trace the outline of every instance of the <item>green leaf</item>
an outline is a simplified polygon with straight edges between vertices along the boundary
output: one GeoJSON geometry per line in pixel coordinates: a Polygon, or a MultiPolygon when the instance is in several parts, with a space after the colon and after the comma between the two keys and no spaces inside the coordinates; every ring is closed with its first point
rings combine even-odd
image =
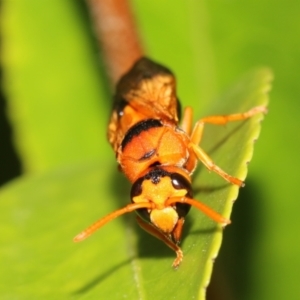
{"type": "MultiPolygon", "coordinates": [[[[274,299],[293,298],[298,291],[299,245],[294,241],[297,235],[299,206],[297,186],[299,175],[297,160],[299,150],[298,135],[299,87],[298,78],[293,71],[300,67],[299,44],[295,38],[300,31],[297,1],[273,2],[264,0],[247,2],[201,1],[146,1],[133,1],[142,37],[151,57],[171,68],[177,74],[179,96],[183,105],[193,105],[196,117],[226,112],[218,108],[221,103],[211,101],[234,78],[258,64],[269,65],[276,73],[276,85],[272,95],[272,106],[260,140],[242,198],[238,201],[232,225],[227,228],[223,258],[227,283],[237,295],[236,299],[268,299],[271,290],[274,299]]],[[[9,102],[8,107],[18,150],[27,171],[40,171],[47,180],[49,169],[61,167],[53,176],[60,180],[66,165],[98,159],[100,171],[105,173],[117,167],[105,138],[106,126],[111,102],[98,67],[98,55],[84,6],[77,1],[46,0],[40,1],[5,0],[1,6],[2,61],[4,66],[4,83],[9,102]],[[111,165],[104,162],[111,159],[111,165]]],[[[115,263],[113,258],[104,260],[98,255],[103,232],[120,221],[120,236],[124,238],[122,221],[116,220],[104,228],[93,239],[96,246],[85,246],[90,240],[81,245],[74,245],[70,243],[70,247],[89,247],[81,253],[82,257],[92,255],[91,264],[81,261],[81,269],[75,269],[73,260],[63,270],[42,252],[61,258],[60,252],[52,254],[48,247],[37,245],[40,240],[32,239],[27,246],[33,253],[38,248],[41,260],[31,259],[23,269],[15,271],[27,259],[22,253],[6,251],[1,260],[1,271],[5,269],[1,297],[15,292],[16,297],[27,288],[28,299],[42,294],[52,300],[55,292],[63,298],[79,290],[78,297],[97,298],[95,289],[112,292],[111,286],[104,284],[100,269],[103,261],[115,263]],[[41,274],[46,263],[58,271],[48,279],[36,278],[41,274]],[[81,276],[76,285],[59,291],[62,282],[71,282],[75,271],[81,276]],[[97,269],[85,281],[80,278],[92,268],[97,269]],[[60,278],[67,274],[71,277],[65,281],[60,278]],[[5,259],[15,254],[18,259],[5,259]]],[[[147,282],[156,299],[171,291],[175,284],[180,290],[178,298],[185,292],[192,276],[185,281],[164,282],[173,271],[169,267],[174,254],[158,241],[139,231],[131,238],[138,243],[138,254],[144,259],[152,258],[153,264],[147,267],[157,270],[147,282]]],[[[63,238],[69,242],[71,236],[91,221],[128,202],[128,186],[122,195],[104,197],[103,183],[116,184],[119,188],[126,179],[108,180],[99,180],[94,198],[88,195],[86,189],[78,201],[94,201],[97,208],[91,210],[88,203],[83,202],[87,211],[95,215],[68,214],[64,218],[64,223],[76,219],[78,223],[63,238]],[[114,207],[101,207],[106,203],[114,207]]],[[[15,245],[15,249],[23,249],[18,243],[23,236],[17,229],[15,222],[3,213],[19,208],[35,209],[35,203],[30,202],[39,188],[39,182],[34,181],[28,205],[23,202],[25,195],[20,191],[11,205],[1,194],[1,204],[7,208],[1,213],[1,231],[7,247],[15,245]],[[12,231],[19,237],[14,238],[12,231]]],[[[184,264],[189,258],[189,239],[194,238],[192,245],[205,233],[206,224],[198,211],[193,210],[187,225],[183,247],[185,254],[184,264]]],[[[56,214],[62,209],[63,215],[71,211],[63,205],[74,198],[66,195],[76,192],[76,180],[64,197],[50,197],[51,187],[37,200],[50,199],[53,206],[53,221],[57,226],[56,214]]],[[[210,137],[223,133],[223,128],[216,128],[216,133],[210,134],[208,125],[203,146],[226,171],[234,172],[234,165],[227,166],[223,161],[228,139],[222,146],[222,153],[218,154],[210,144],[210,137]]],[[[132,270],[129,275],[117,277],[119,287],[121,280],[133,293],[140,281],[128,284],[128,278],[132,279],[132,270]]],[[[195,179],[195,188],[210,185],[203,176],[207,173],[200,165],[201,171],[195,179]]],[[[217,209],[217,205],[206,200],[207,194],[204,190],[195,197],[217,209]]],[[[228,112],[240,111],[239,105],[226,103],[224,109],[228,112]]],[[[77,169],[83,178],[94,171],[87,168],[77,169]]],[[[202,262],[191,266],[192,272],[196,268],[203,270],[202,262]]],[[[110,280],[119,273],[117,267],[109,275],[110,280]]],[[[67,178],[57,183],[62,191],[67,178]]],[[[206,175],[210,179],[220,180],[215,174],[206,175]]],[[[4,195],[10,189],[15,189],[13,184],[5,188],[4,195]]],[[[44,220],[32,220],[42,226],[44,220]]],[[[183,266],[173,275],[178,277],[183,266]]],[[[224,212],[229,213],[230,204],[224,212]]],[[[53,232],[60,232],[53,227],[53,232]]]]}
{"type": "Polygon", "coordinates": [[[94,159],[99,157],[109,149],[105,140],[108,115],[108,108],[110,104],[99,68],[98,57],[82,10],[83,6],[79,6],[70,1],[50,0],[41,2],[34,0],[32,1],[3,1],[1,18],[4,43],[2,56],[5,72],[4,80],[8,103],[9,115],[14,125],[15,142],[22,160],[25,170],[31,172],[42,171],[62,165],[77,162],[87,158],[94,159]]]}
{"type": "MultiPolygon", "coordinates": [[[[104,298],[119,299],[123,297],[131,299],[170,299],[174,297],[178,299],[204,299],[205,289],[209,281],[213,262],[219,250],[222,234],[221,227],[193,208],[188,218],[182,246],[185,255],[182,265],[175,271],[171,266],[175,255],[163,244],[138,228],[132,215],[121,217],[108,224],[85,242],[78,244],[72,243],[72,237],[92,221],[128,203],[129,187],[124,177],[116,172],[116,164],[111,153],[111,160],[105,157],[93,163],[86,163],[63,168],[39,176],[23,178],[6,186],[1,192],[0,227],[1,234],[0,241],[1,270],[3,275],[1,279],[0,292],[2,298],[43,299],[53,299],[80,298],[95,299],[104,298]]],[[[243,180],[246,175],[246,164],[252,158],[253,142],[258,137],[262,115],[260,114],[249,120],[218,128],[214,126],[207,126],[208,137],[204,137],[203,145],[217,162],[227,171],[243,180]]],[[[265,68],[250,74],[243,79],[227,94],[214,103],[219,107],[223,106],[230,111],[235,112],[243,111],[253,106],[267,104],[267,92],[270,88],[271,72],[265,68]]],[[[228,184],[215,174],[211,174],[201,166],[194,181],[195,197],[229,217],[233,201],[237,196],[238,188],[228,184]]]]}

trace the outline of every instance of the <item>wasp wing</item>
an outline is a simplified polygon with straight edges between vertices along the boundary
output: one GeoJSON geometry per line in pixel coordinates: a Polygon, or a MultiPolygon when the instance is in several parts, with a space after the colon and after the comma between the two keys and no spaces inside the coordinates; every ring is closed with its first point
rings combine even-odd
{"type": "Polygon", "coordinates": [[[176,96],[176,81],[172,72],[168,69],[146,58],[140,58],[134,65],[120,80],[117,85],[116,93],[114,99],[114,105],[112,114],[108,128],[108,140],[116,152],[118,149],[127,131],[139,121],[151,118],[159,120],[177,125],[180,112],[180,104],[176,96]]]}
{"type": "Polygon", "coordinates": [[[155,118],[166,119],[170,121],[178,122],[178,115],[179,105],[176,94],[176,81],[172,72],[168,69],[146,58],[142,58],[137,61],[130,71],[122,77],[117,86],[116,100],[121,99],[127,103],[139,113],[143,113],[146,117],[155,118]]]}

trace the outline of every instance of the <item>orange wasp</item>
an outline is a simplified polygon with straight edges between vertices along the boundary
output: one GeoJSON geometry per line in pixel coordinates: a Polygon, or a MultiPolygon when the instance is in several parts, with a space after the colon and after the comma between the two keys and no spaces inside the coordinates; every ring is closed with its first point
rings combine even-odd
{"type": "Polygon", "coordinates": [[[108,139],[115,152],[120,169],[132,184],[131,193],[131,204],[113,212],[102,218],[75,237],[73,241],[80,241],[84,239],[108,222],[119,216],[132,211],[137,211],[137,223],[147,232],[159,239],[176,252],[177,256],[173,263],[173,267],[177,269],[183,258],[183,253],[179,245],[185,218],[192,205],[217,222],[227,226],[230,221],[197,200],[193,199],[191,181],[191,176],[199,160],[205,165],[208,170],[213,171],[231,183],[240,186],[245,185],[242,181],[228,174],[215,164],[199,145],[200,143],[205,123],[220,125],[233,121],[245,120],[258,113],[266,113],[266,109],[263,105],[255,107],[244,113],[233,114],[224,116],[212,116],[200,119],[192,129],[192,109],[188,106],[184,111],[182,121],[179,127],[180,104],[176,95],[175,77],[170,70],[146,58],[142,58],[137,61],[129,72],[123,76],[117,84],[114,107],[108,128],[108,139]]]}

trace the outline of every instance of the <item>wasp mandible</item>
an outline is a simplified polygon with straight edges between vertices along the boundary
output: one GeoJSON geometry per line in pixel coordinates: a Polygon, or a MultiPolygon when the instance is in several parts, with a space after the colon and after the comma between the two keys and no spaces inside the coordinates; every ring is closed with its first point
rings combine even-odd
{"type": "Polygon", "coordinates": [[[136,211],[138,224],[147,232],[159,239],[176,252],[176,258],[173,263],[174,269],[179,266],[183,258],[183,254],[179,245],[185,218],[191,207],[194,206],[216,222],[226,225],[231,222],[193,197],[191,178],[199,160],[203,163],[207,169],[216,173],[230,183],[241,187],[245,184],[240,180],[228,174],[214,163],[207,153],[199,146],[205,124],[223,125],[229,122],[244,120],[260,113],[267,113],[266,106],[257,106],[243,113],[220,116],[210,116],[201,119],[192,127],[192,107],[185,108],[182,119],[179,126],[180,110],[180,104],[176,94],[176,84],[174,75],[169,69],[146,58],[141,58],[133,66],[120,80],[117,84],[112,115],[108,127],[108,139],[115,152],[120,169],[132,184],[131,193],[131,203],[126,206],[107,215],[76,236],[73,241],[80,241],[84,239],[108,222],[119,216],[132,211],[136,211]]]}

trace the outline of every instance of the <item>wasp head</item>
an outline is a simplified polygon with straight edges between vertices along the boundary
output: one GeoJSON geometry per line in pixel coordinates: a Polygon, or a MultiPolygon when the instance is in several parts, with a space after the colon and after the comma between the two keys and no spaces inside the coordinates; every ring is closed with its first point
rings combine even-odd
{"type": "Polygon", "coordinates": [[[133,185],[131,191],[131,199],[133,203],[140,203],[151,202],[153,205],[153,209],[146,208],[138,209],[137,212],[140,217],[146,221],[153,224],[156,227],[167,234],[171,234],[180,218],[184,218],[190,209],[190,205],[177,202],[170,205],[167,203],[172,199],[177,199],[187,197],[192,198],[192,191],[190,182],[182,175],[176,172],[172,173],[160,167],[155,167],[149,171],[146,175],[138,179],[133,185]]]}

